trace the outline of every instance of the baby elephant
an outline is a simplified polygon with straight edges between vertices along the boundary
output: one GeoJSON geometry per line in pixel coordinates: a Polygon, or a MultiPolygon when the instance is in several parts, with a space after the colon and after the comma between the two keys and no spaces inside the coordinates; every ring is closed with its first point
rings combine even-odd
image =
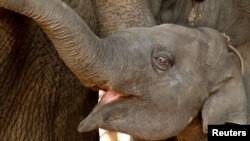
{"type": "Polygon", "coordinates": [[[0,0],[0,7],[12,10],[32,18],[45,32],[51,40],[63,61],[82,83],[89,87],[106,91],[103,98],[87,118],[80,123],[78,130],[81,132],[85,132],[100,128],[128,133],[136,138],[148,140],[160,140],[170,138],[181,133],[197,116],[201,111],[203,131],[207,133],[207,124],[223,124],[227,122],[242,124],[246,124],[247,114],[247,104],[240,63],[238,56],[229,48],[225,39],[221,34],[214,30],[207,28],[189,28],[181,26],[168,24],[157,26],[151,28],[143,27],[132,28],[124,31],[113,34],[103,39],[101,39],[95,35],[81,18],[68,6],[60,0],[0,0]]]}
{"type": "MultiPolygon", "coordinates": [[[[120,91],[107,91],[102,100],[85,120],[83,120],[79,126],[79,132],[86,132],[100,127],[106,129],[128,133],[136,138],[147,140],[160,140],[169,138],[183,134],[195,130],[187,126],[201,126],[198,123],[202,122],[202,128],[197,128],[207,134],[207,124],[223,124],[227,122],[239,124],[247,124],[247,99],[243,81],[241,61],[239,55],[227,44],[227,39],[218,32],[208,28],[189,28],[181,26],[168,24],[158,26],[151,28],[133,28],[126,31],[125,33],[131,36],[126,36],[126,40],[132,40],[132,35],[136,35],[137,41],[130,46],[131,50],[136,49],[142,51],[140,55],[131,57],[131,64],[135,63],[137,67],[131,68],[125,70],[127,78],[119,81],[118,86],[128,93],[125,94],[120,91]],[[197,120],[199,113],[201,113],[201,119],[197,120]],[[191,122],[195,119],[195,123],[191,122]]],[[[118,34],[124,37],[124,32],[118,34]]],[[[199,136],[205,137],[204,134],[199,136]]]]}
{"type": "MultiPolygon", "coordinates": [[[[201,125],[202,120],[200,115],[199,115],[179,133],[174,137],[170,138],[172,139],[162,140],[163,141],[180,141],[178,140],[185,141],[207,141],[207,137],[202,130],[202,123],[201,125]]],[[[237,48],[237,50],[234,50],[237,55],[238,53],[239,61],[243,62],[239,62],[239,63],[243,63],[241,69],[245,69],[243,70],[243,76],[244,84],[246,92],[248,99],[248,118],[247,122],[249,125],[250,121],[249,111],[250,109],[250,99],[249,101],[250,93],[250,43],[245,44],[237,48]]],[[[229,103],[232,103],[234,107],[239,105],[236,105],[229,99],[225,97],[224,99],[225,103],[224,103],[226,106],[227,102],[225,101],[229,100],[229,103]]],[[[134,139],[130,141],[146,141],[144,140],[138,139],[134,139]]],[[[229,114],[231,109],[227,109],[226,113],[227,111],[229,114]]],[[[220,116],[222,118],[227,116],[220,116]]],[[[220,107],[215,107],[218,108],[222,108],[220,107]]],[[[234,85],[233,89],[235,87],[234,85]]]]}

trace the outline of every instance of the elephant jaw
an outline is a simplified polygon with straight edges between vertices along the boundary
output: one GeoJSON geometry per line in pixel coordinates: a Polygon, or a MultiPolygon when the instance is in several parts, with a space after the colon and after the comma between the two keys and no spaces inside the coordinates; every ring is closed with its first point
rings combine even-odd
{"type": "Polygon", "coordinates": [[[116,102],[120,100],[122,100],[121,101],[125,99],[129,99],[134,97],[136,96],[131,95],[118,93],[111,89],[107,89],[108,90],[100,90],[105,92],[104,93],[101,99],[89,115],[82,121],[81,122],[78,127],[78,131],[81,132],[88,132],[93,130],[99,128],[99,124],[101,123],[104,117],[103,116],[103,112],[108,112],[104,110],[102,110],[110,106],[112,107],[111,104],[114,104],[115,100],[116,102]]]}

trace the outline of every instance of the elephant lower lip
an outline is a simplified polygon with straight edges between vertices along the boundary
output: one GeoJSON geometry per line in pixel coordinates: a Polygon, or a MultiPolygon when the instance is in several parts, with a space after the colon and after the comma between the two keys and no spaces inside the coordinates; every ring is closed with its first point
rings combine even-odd
{"type": "Polygon", "coordinates": [[[107,90],[109,91],[105,91],[105,92],[102,98],[101,97],[101,102],[103,102],[103,104],[106,104],[118,99],[123,96],[123,95],[112,90],[107,90]]]}

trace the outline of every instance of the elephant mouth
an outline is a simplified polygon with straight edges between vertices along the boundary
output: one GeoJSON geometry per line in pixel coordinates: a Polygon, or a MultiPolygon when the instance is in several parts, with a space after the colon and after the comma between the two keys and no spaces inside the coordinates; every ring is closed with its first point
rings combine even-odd
{"type": "Polygon", "coordinates": [[[107,104],[113,101],[117,100],[122,97],[124,97],[126,96],[120,93],[118,93],[112,90],[106,90],[108,91],[103,91],[104,93],[100,101],[102,104],[107,104]]]}
{"type": "Polygon", "coordinates": [[[127,94],[127,93],[125,94],[114,91],[111,86],[106,83],[107,84],[101,85],[103,86],[95,85],[95,84],[88,88],[90,88],[96,90],[102,93],[100,94],[102,95],[99,102],[97,103],[100,105],[105,105],[117,100],[124,98],[126,98],[137,97],[136,95],[132,94],[127,94]]]}
{"type": "Polygon", "coordinates": [[[128,111],[125,110],[125,109],[117,111],[112,112],[111,108],[112,109],[115,108],[115,107],[119,109],[120,102],[122,102],[130,100],[136,97],[135,95],[122,94],[111,89],[105,89],[107,90],[100,89],[99,90],[103,91],[103,95],[100,99],[100,100],[90,114],[79,124],[78,129],[79,132],[86,132],[102,127],[103,121],[105,119],[111,121],[117,120],[122,118],[128,115],[128,111]]]}

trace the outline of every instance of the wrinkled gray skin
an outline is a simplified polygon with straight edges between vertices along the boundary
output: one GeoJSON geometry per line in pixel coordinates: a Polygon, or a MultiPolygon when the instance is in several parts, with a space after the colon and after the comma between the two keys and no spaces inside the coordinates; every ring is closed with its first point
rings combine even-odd
{"type": "MultiPolygon", "coordinates": [[[[41,140],[99,140],[97,131],[87,133],[83,134],[79,134],[76,129],[80,120],[87,116],[90,111],[97,102],[97,93],[86,89],[79,82],[63,63],[57,54],[52,44],[43,32],[33,21],[28,18],[7,10],[1,9],[0,16],[0,67],[0,81],[1,109],[0,115],[5,115],[0,119],[1,131],[0,137],[4,140],[37,140],[38,137],[41,140]],[[23,122],[27,119],[34,119],[29,122],[23,122]],[[27,103],[26,107],[19,103],[27,103]],[[42,78],[46,75],[46,79],[42,78]],[[17,62],[16,60],[23,60],[17,62]]],[[[98,31],[98,35],[108,34],[125,28],[131,26],[148,26],[154,23],[154,19],[145,14],[149,13],[146,0],[122,1],[112,1],[112,5],[105,5],[97,7],[95,0],[93,7],[89,0],[66,0],[65,2],[77,12],[94,31],[98,31]],[[118,8],[121,15],[107,21],[103,19],[102,13],[113,8],[118,8]],[[103,31],[101,30],[112,25],[111,29],[103,31]],[[95,23],[95,15],[97,15],[98,24],[95,23]],[[120,23],[124,23],[121,28],[120,23]]],[[[104,3],[103,0],[98,0],[97,4],[104,3]]]]}
{"type": "MultiPolygon", "coordinates": [[[[4,140],[37,140],[38,137],[41,140],[98,140],[98,135],[96,131],[80,135],[76,130],[78,124],[90,111],[97,102],[97,93],[86,89],[79,82],[63,63],[57,54],[52,44],[43,32],[33,21],[28,18],[7,10],[1,9],[0,16],[0,61],[0,78],[1,110],[0,114],[5,116],[0,120],[1,130],[0,138],[4,140]],[[27,119],[35,119],[29,122],[22,122],[27,119]],[[19,103],[27,103],[26,107],[19,103]],[[16,60],[23,60],[17,62],[16,60]]],[[[109,3],[102,0],[93,1],[93,7],[90,0],[65,0],[85,21],[91,28],[91,30],[98,31],[97,35],[102,36],[132,26],[150,26],[155,23],[153,16],[149,16],[150,14],[148,1],[142,0],[118,1],[109,1],[109,3]],[[112,16],[107,11],[112,10],[114,7],[120,15],[108,20],[103,19],[107,16],[112,16]],[[100,6],[102,2],[108,5],[100,6]],[[107,30],[107,26],[112,28],[107,30]]]]}
{"type": "Polygon", "coordinates": [[[94,6],[96,17],[98,28],[98,35],[101,37],[105,37],[111,34],[112,33],[123,30],[130,27],[137,27],[141,26],[146,27],[157,25],[152,11],[152,8],[156,7],[151,4],[151,0],[98,0],[92,0],[94,6]]]}
{"type": "Polygon", "coordinates": [[[156,6],[157,11],[155,12],[155,16],[159,23],[174,23],[188,26],[197,27],[203,26],[210,27],[219,31],[224,32],[229,35],[232,39],[232,44],[238,46],[249,42],[250,36],[250,30],[248,30],[250,26],[250,0],[163,0],[158,2],[158,7],[156,6]]]}
{"type": "MultiPolygon", "coordinates": [[[[65,65],[58,55],[51,42],[40,28],[29,18],[5,9],[0,9],[0,140],[3,141],[64,141],[99,141],[98,130],[92,132],[81,134],[76,130],[80,121],[89,114],[92,109],[97,102],[98,94],[85,88],[65,65]]],[[[90,26],[92,30],[96,30],[93,7],[91,5],[90,0],[65,0],[86,22],[90,26]]]]}
{"type": "Polygon", "coordinates": [[[53,43],[58,53],[65,63],[83,84],[89,87],[109,91],[111,90],[124,95],[117,100],[106,104],[100,102],[92,112],[80,125],[78,129],[82,132],[90,131],[99,127],[103,128],[127,133],[137,138],[148,140],[159,140],[175,136],[181,132],[198,114],[202,109],[203,129],[206,133],[207,124],[222,124],[226,122],[230,122],[242,124],[246,124],[246,98],[238,58],[228,48],[224,38],[216,31],[206,28],[188,28],[181,26],[168,24],[157,26],[150,28],[143,27],[133,28],[113,34],[103,39],[98,38],[88,27],[84,21],[70,8],[65,4],[58,0],[25,0],[21,1],[9,0],[0,0],[0,6],[17,12],[32,18],[45,32],[53,43]],[[151,131],[155,131],[153,135],[151,131]]]}

